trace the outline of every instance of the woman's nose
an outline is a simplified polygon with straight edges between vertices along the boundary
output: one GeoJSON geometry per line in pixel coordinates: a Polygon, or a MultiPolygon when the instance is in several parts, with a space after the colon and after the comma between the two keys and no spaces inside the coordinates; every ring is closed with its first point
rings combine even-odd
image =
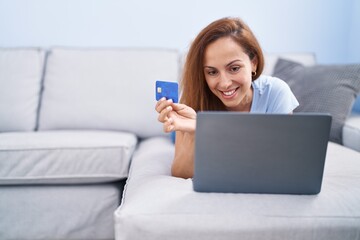
{"type": "Polygon", "coordinates": [[[225,73],[221,73],[220,76],[220,84],[221,88],[226,89],[230,88],[232,84],[232,80],[231,80],[230,76],[229,76],[225,73]]]}

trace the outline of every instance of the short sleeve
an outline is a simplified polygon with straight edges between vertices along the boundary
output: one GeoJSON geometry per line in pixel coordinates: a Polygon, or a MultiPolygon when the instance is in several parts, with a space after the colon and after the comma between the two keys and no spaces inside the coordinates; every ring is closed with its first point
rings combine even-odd
{"type": "Polygon", "coordinates": [[[267,113],[289,113],[293,112],[294,109],[299,106],[299,103],[295,96],[286,82],[278,78],[273,78],[273,81],[269,98],[267,113]]]}
{"type": "Polygon", "coordinates": [[[278,78],[274,77],[266,76],[262,75],[256,80],[252,84],[253,90],[254,90],[252,106],[251,107],[251,112],[258,113],[272,113],[287,114],[292,112],[299,104],[299,103],[289,86],[286,82],[278,78]]]}

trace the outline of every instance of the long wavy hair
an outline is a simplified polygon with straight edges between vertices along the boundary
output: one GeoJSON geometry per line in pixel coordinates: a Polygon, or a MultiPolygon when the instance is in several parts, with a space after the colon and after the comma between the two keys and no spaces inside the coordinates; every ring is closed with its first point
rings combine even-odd
{"type": "Polygon", "coordinates": [[[204,57],[206,47],[211,43],[222,37],[229,37],[239,44],[251,60],[256,60],[257,64],[256,74],[252,78],[253,81],[257,79],[262,73],[264,66],[264,57],[260,46],[256,38],[248,26],[239,18],[223,18],[213,22],[203,29],[194,40],[191,45],[187,55],[180,84],[181,90],[181,98],[180,102],[192,107],[196,111],[226,110],[224,105],[211,91],[207,85],[203,69],[204,57]]]}

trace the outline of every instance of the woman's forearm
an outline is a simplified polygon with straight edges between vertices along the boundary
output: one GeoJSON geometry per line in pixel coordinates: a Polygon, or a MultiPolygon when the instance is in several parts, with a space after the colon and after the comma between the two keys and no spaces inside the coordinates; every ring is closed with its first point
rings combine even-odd
{"type": "Polygon", "coordinates": [[[172,166],[172,175],[176,177],[187,178],[191,178],[193,177],[194,169],[194,147],[195,133],[182,132],[180,131],[176,133],[175,152],[174,160],[172,166]]]}

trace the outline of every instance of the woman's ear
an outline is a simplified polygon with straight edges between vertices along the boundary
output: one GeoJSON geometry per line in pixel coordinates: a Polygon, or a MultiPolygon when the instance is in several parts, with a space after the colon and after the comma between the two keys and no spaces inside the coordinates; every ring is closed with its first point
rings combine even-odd
{"type": "Polygon", "coordinates": [[[256,72],[258,63],[258,59],[257,56],[254,56],[254,57],[251,61],[252,72],[256,72]]]}

